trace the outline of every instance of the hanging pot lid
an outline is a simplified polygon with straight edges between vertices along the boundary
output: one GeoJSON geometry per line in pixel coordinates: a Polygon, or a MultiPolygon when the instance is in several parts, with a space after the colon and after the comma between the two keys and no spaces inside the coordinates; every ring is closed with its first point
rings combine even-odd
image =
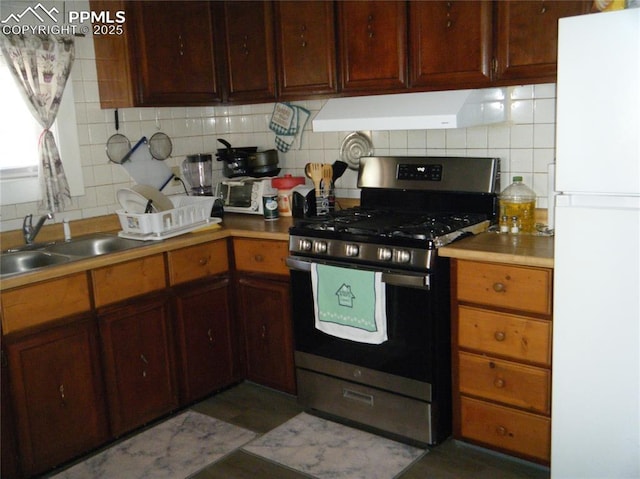
{"type": "Polygon", "coordinates": [[[359,161],[361,156],[371,156],[373,153],[373,145],[368,135],[363,132],[353,132],[346,137],[341,144],[340,153],[340,159],[347,164],[350,169],[357,170],[359,169],[359,161]]]}

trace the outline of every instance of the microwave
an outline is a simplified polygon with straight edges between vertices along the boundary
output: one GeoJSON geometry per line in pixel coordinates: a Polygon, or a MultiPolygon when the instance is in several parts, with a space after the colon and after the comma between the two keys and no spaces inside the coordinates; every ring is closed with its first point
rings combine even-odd
{"type": "Polygon", "coordinates": [[[225,212],[256,214],[263,215],[263,209],[262,196],[272,191],[271,178],[262,178],[241,177],[221,181],[218,185],[214,195],[222,199],[225,212]]]}

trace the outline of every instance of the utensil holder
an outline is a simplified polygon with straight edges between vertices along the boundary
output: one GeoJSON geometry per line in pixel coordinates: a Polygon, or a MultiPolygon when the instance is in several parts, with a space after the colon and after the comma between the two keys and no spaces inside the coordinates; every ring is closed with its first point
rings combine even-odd
{"type": "Polygon", "coordinates": [[[319,195],[316,195],[316,216],[322,216],[326,215],[335,210],[335,195],[333,182],[331,181],[325,182],[324,179],[321,183],[321,187],[319,191],[319,195]]]}

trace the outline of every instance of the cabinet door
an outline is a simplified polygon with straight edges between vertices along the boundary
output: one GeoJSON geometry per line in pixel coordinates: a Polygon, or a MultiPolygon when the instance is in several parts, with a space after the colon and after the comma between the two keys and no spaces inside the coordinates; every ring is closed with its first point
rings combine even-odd
{"type": "Polygon", "coordinates": [[[215,40],[210,2],[168,2],[146,1],[135,2],[136,48],[137,52],[135,56],[139,77],[140,105],[182,105],[217,102],[221,100],[216,69],[215,40]]]}
{"type": "Polygon", "coordinates": [[[558,25],[559,18],[587,13],[592,2],[584,0],[506,0],[497,2],[497,63],[496,80],[523,81],[556,82],[558,25]]]}
{"type": "Polygon", "coordinates": [[[8,365],[7,356],[2,335],[0,334],[0,430],[0,470],[5,479],[12,479],[20,477],[19,472],[19,457],[17,447],[17,442],[14,413],[11,404],[11,397],[9,392],[8,369],[8,365]]]}
{"type": "Polygon", "coordinates": [[[247,375],[249,380],[291,393],[295,393],[295,387],[289,283],[256,278],[243,277],[238,280],[238,294],[240,314],[243,319],[247,375]]]}
{"type": "Polygon", "coordinates": [[[443,1],[409,2],[410,34],[410,87],[446,88],[487,86],[491,80],[490,68],[492,47],[492,2],[487,0],[481,1],[443,1]]]}
{"type": "Polygon", "coordinates": [[[219,279],[202,284],[189,285],[179,290],[176,297],[176,333],[178,340],[179,374],[181,390],[181,399],[183,404],[189,403],[233,382],[235,378],[235,365],[233,353],[228,279],[219,279]]]}
{"type": "MultiPolygon", "coordinates": [[[[133,2],[122,0],[90,0],[89,4],[91,11],[108,13],[110,19],[116,18],[116,12],[125,12],[125,22],[114,27],[123,29],[121,34],[108,34],[92,36],[94,47],[100,103],[102,109],[132,107],[137,104],[137,99],[135,71],[132,65],[135,61],[131,52],[133,45],[133,2]]],[[[106,33],[115,25],[103,24],[96,22],[91,26],[98,29],[105,28],[106,33]]]]}
{"type": "Polygon", "coordinates": [[[11,389],[15,411],[23,473],[29,476],[55,466],[99,445],[108,439],[108,426],[105,406],[95,323],[90,319],[77,323],[30,335],[7,344],[11,389]]]}
{"type": "Polygon", "coordinates": [[[327,1],[282,1],[275,4],[277,62],[278,66],[278,87],[280,99],[292,99],[337,92],[335,61],[334,3],[327,1]]]}
{"type": "Polygon", "coordinates": [[[170,321],[170,310],[167,298],[152,297],[121,306],[116,306],[99,312],[100,330],[103,342],[104,365],[112,432],[117,436],[173,410],[178,405],[175,385],[174,362],[170,321]]]}
{"type": "Polygon", "coordinates": [[[267,101],[275,99],[275,72],[273,32],[273,15],[271,2],[261,1],[248,1],[236,2],[230,1],[224,3],[224,17],[226,48],[228,101],[267,101]]]}
{"type": "Polygon", "coordinates": [[[337,3],[338,11],[338,36],[340,45],[341,89],[347,92],[361,91],[366,92],[402,90],[406,87],[406,41],[407,7],[406,2],[398,1],[342,1],[337,3]]]}

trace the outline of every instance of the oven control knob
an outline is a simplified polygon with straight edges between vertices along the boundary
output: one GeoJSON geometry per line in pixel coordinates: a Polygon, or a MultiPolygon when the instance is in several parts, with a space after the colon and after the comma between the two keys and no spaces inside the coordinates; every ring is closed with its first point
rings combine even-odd
{"type": "Polygon", "coordinates": [[[313,252],[316,253],[326,253],[327,251],[327,243],[324,241],[314,241],[313,244],[313,252]]]}
{"type": "Polygon", "coordinates": [[[377,254],[378,260],[384,261],[388,261],[392,259],[392,250],[389,248],[384,247],[380,247],[379,249],[378,247],[377,254]]]}
{"type": "Polygon", "coordinates": [[[358,256],[359,252],[359,246],[356,244],[347,244],[345,247],[345,252],[346,256],[350,257],[354,257],[358,256]]]}
{"type": "Polygon", "coordinates": [[[311,251],[312,247],[312,244],[310,240],[306,239],[302,239],[300,240],[299,241],[299,250],[302,251],[311,251]]]}
{"type": "Polygon", "coordinates": [[[394,250],[393,252],[394,260],[395,262],[400,263],[409,263],[411,259],[411,255],[410,251],[406,250],[394,250]]]}

